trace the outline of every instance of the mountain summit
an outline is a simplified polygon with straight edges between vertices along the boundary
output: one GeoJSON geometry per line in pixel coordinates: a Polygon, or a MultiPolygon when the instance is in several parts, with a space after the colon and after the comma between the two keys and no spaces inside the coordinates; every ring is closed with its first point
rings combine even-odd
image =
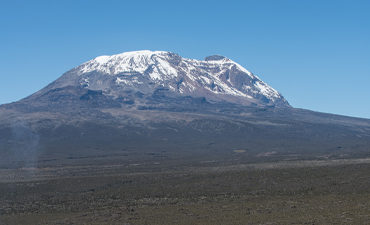
{"type": "MultiPolygon", "coordinates": [[[[188,96],[195,98],[201,97],[211,102],[223,102],[234,103],[242,105],[272,106],[279,107],[291,107],[281,94],[262,81],[256,76],[235,62],[223,56],[215,55],[206,57],[204,61],[183,58],[175,53],[162,51],[151,51],[146,50],[142,51],[127,52],[110,56],[100,56],[82,64],[70,70],[46,87],[30,97],[32,99],[37,98],[44,95],[52,90],[57,90],[73,87],[92,92],[97,91],[111,100],[122,99],[126,102],[144,104],[146,99],[154,96],[158,97],[158,92],[163,96],[172,98],[188,96]]],[[[81,98],[89,100],[89,95],[81,98]]]]}

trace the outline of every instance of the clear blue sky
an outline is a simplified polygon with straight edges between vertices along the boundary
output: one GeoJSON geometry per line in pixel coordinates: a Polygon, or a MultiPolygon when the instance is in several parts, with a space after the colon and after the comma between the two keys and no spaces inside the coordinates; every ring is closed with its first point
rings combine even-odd
{"type": "Polygon", "coordinates": [[[291,0],[191,1],[127,1],[59,0],[34,1],[0,0],[0,104],[16,101],[39,90],[75,66],[101,55],[108,55],[137,50],[160,50],[174,52],[185,58],[203,59],[209,55],[218,54],[223,55],[240,64],[277,90],[286,98],[293,107],[370,119],[370,0],[291,0]]]}

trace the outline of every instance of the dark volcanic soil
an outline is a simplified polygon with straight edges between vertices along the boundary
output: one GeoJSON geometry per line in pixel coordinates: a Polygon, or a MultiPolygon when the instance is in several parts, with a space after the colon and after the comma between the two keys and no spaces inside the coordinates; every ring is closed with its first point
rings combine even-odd
{"type": "Polygon", "coordinates": [[[368,172],[370,168],[370,159],[340,159],[338,160],[289,161],[238,164],[211,162],[201,162],[197,165],[164,163],[93,166],[80,166],[26,169],[0,169],[0,194],[1,198],[0,211],[0,224],[206,224],[370,224],[370,176],[368,172]]]}

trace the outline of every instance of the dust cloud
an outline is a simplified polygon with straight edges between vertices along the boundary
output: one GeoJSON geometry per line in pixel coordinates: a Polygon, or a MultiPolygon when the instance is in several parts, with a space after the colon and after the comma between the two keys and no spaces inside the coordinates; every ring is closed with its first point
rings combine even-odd
{"type": "Polygon", "coordinates": [[[35,168],[37,165],[38,151],[37,153],[39,142],[39,135],[31,130],[27,122],[23,119],[19,119],[11,123],[11,134],[12,144],[10,148],[12,150],[8,153],[13,163],[12,167],[22,167],[35,168]]]}

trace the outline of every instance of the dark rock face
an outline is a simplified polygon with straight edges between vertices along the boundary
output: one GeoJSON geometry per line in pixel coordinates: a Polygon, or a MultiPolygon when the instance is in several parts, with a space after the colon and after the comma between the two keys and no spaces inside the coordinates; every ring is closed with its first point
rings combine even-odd
{"type": "Polygon", "coordinates": [[[211,55],[213,56],[209,56],[204,59],[204,61],[210,61],[221,60],[225,58],[224,56],[218,55],[211,55]]]}

